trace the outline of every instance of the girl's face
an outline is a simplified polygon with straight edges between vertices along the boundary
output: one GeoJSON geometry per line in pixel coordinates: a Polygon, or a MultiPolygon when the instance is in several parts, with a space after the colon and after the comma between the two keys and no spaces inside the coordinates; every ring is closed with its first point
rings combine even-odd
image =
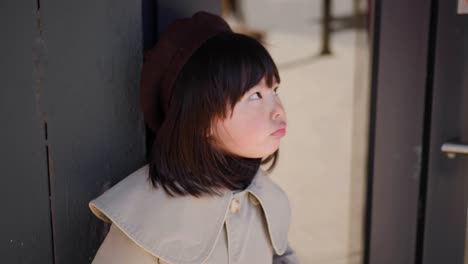
{"type": "Polygon", "coordinates": [[[221,120],[217,120],[212,128],[212,132],[218,146],[222,148],[226,152],[249,158],[262,158],[271,154],[277,150],[280,144],[280,139],[284,136],[286,129],[286,114],[279,97],[277,93],[278,85],[275,81],[272,87],[268,87],[264,77],[260,82],[245,93],[235,106],[232,113],[228,110],[228,118],[221,120]]]}

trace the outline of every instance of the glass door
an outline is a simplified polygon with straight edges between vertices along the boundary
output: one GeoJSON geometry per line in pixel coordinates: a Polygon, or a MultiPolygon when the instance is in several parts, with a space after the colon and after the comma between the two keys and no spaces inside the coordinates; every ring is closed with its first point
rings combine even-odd
{"type": "Polygon", "coordinates": [[[433,68],[429,83],[432,87],[431,110],[427,127],[430,131],[427,141],[428,147],[426,185],[422,185],[424,210],[424,219],[420,222],[419,251],[419,263],[429,264],[444,263],[456,264],[467,263],[467,233],[468,163],[468,14],[457,14],[457,1],[432,1],[436,4],[433,8],[433,34],[434,48],[430,64],[433,68]]]}

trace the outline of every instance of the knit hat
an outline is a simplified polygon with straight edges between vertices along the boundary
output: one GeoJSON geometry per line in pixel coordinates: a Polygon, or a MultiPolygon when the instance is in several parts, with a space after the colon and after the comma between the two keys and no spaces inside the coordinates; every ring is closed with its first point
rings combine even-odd
{"type": "Polygon", "coordinates": [[[160,35],[159,40],[156,45],[145,53],[140,82],[141,88],[141,105],[145,120],[149,127],[156,133],[163,122],[169,108],[175,82],[179,73],[192,54],[207,40],[211,37],[223,32],[233,32],[228,24],[219,16],[202,11],[199,11],[190,18],[186,18],[178,19],[171,23],[165,31],[160,35]]]}

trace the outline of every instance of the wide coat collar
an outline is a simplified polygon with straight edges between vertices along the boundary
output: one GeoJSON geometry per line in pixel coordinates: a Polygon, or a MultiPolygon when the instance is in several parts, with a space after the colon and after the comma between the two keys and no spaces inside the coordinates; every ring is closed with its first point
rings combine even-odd
{"type": "MultiPolygon", "coordinates": [[[[207,259],[218,238],[229,210],[229,204],[235,192],[225,189],[222,196],[206,196],[198,198],[191,196],[180,196],[173,198],[166,194],[162,188],[154,189],[148,179],[148,163],[125,178],[94,200],[90,201],[89,206],[91,210],[96,216],[104,221],[115,224],[132,240],[149,253],[171,263],[189,264],[200,263],[207,259]]],[[[260,168],[246,190],[257,198],[265,214],[270,240],[276,255],[283,255],[287,247],[291,211],[288,198],[286,194],[270,177],[267,173],[260,168]]]]}

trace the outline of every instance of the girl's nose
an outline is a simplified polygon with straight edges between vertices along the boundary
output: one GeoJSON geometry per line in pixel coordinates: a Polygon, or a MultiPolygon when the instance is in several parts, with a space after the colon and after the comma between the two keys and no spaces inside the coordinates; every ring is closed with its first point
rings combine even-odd
{"type": "Polygon", "coordinates": [[[284,118],[285,116],[285,111],[281,103],[277,102],[274,105],[272,113],[272,119],[275,120],[279,118],[284,118]]]}

